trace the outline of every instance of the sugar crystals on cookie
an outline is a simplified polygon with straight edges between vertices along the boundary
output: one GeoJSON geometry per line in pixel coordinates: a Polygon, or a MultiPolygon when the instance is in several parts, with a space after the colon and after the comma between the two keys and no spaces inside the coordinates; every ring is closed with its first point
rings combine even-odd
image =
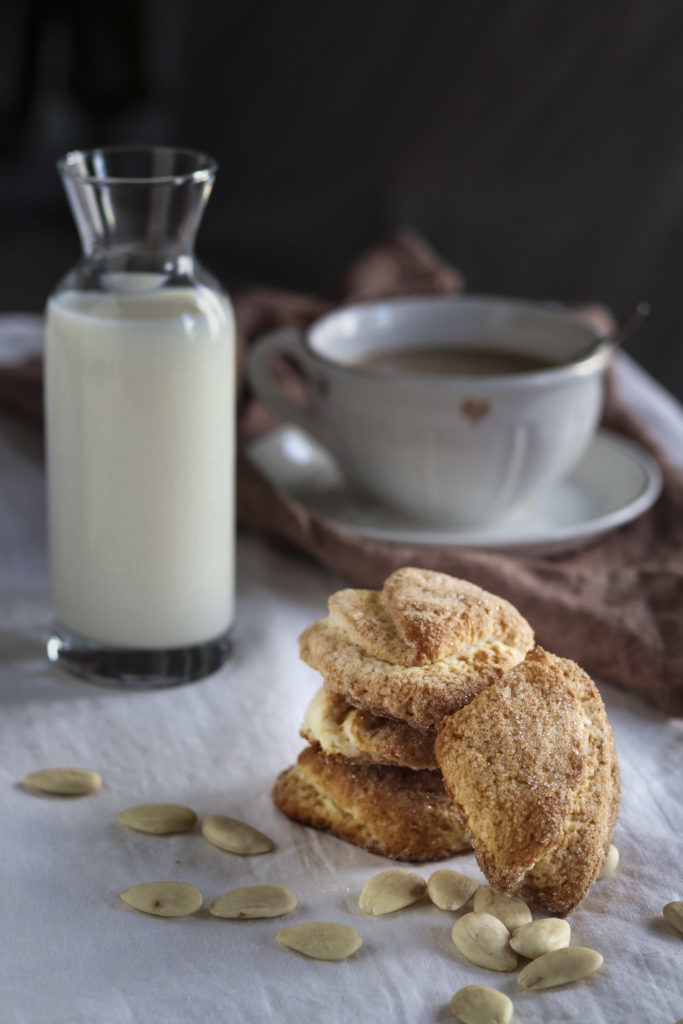
{"type": "Polygon", "coordinates": [[[596,877],[611,842],[620,800],[619,767],[611,728],[595,684],[579,666],[536,647],[525,659],[467,705],[442,721],[435,749],[447,789],[463,817],[480,867],[492,886],[509,893],[517,893],[557,913],[567,913],[582,901],[596,877]]]}
{"type": "Polygon", "coordinates": [[[463,706],[525,656],[533,644],[533,630],[521,614],[508,602],[468,582],[438,572],[405,567],[389,575],[381,591],[354,589],[340,591],[330,597],[328,617],[309,626],[300,637],[300,653],[303,660],[322,674],[326,690],[342,695],[347,701],[376,715],[405,722],[418,730],[436,729],[443,717],[463,706]]]}

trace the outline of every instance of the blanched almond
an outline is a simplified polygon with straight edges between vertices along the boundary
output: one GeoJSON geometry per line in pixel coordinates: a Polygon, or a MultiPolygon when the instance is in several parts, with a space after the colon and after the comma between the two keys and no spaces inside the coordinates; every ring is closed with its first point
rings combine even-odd
{"type": "Polygon", "coordinates": [[[159,881],[134,886],[123,891],[121,895],[122,900],[135,909],[146,914],[163,917],[181,917],[195,913],[202,905],[202,894],[193,886],[185,883],[170,881],[159,881]]]}
{"type": "Polygon", "coordinates": [[[488,913],[502,921],[506,928],[511,932],[532,920],[532,914],[527,904],[521,898],[498,892],[489,886],[481,886],[474,894],[473,906],[474,910],[488,913]]]}
{"type": "Polygon", "coordinates": [[[416,873],[405,869],[389,869],[372,877],[364,886],[359,899],[359,908],[367,913],[377,916],[393,912],[403,908],[415,902],[422,897],[427,887],[423,878],[416,873]]]}
{"type": "Polygon", "coordinates": [[[427,883],[427,893],[434,904],[442,910],[457,911],[466,904],[480,885],[472,878],[453,870],[443,868],[436,871],[431,875],[427,883]]]}
{"type": "Polygon", "coordinates": [[[243,919],[266,918],[281,916],[294,910],[297,904],[297,899],[287,888],[278,885],[262,884],[237,888],[229,891],[218,897],[209,908],[210,913],[215,916],[228,919],[243,919]]]}
{"type": "Polygon", "coordinates": [[[679,932],[683,934],[683,901],[673,901],[664,906],[663,911],[663,916],[671,926],[679,932]]]}
{"type": "Polygon", "coordinates": [[[247,856],[260,854],[272,851],[276,845],[268,837],[251,826],[236,819],[219,815],[213,815],[205,818],[202,823],[202,833],[207,840],[217,847],[229,852],[247,856]]]}
{"type": "Polygon", "coordinates": [[[330,961],[337,961],[347,958],[357,951],[363,943],[361,937],[352,927],[332,922],[312,922],[305,924],[295,925],[280,931],[277,937],[280,944],[284,947],[314,959],[330,961]]]}
{"type": "Polygon", "coordinates": [[[85,769],[69,768],[57,768],[53,769],[44,769],[31,772],[25,776],[24,782],[28,787],[37,791],[54,795],[71,796],[87,795],[99,790],[102,784],[101,776],[97,772],[85,769]]]}
{"type": "Polygon", "coordinates": [[[153,803],[135,806],[120,812],[118,816],[119,821],[125,826],[138,831],[153,834],[169,834],[189,831],[197,821],[197,815],[188,807],[181,805],[169,803],[153,803]]]}
{"type": "Polygon", "coordinates": [[[513,1013],[513,1003],[505,994],[487,986],[477,985],[471,985],[463,988],[456,993],[451,1000],[450,1007],[454,1016],[464,1024],[509,1024],[513,1013]]]}
{"type": "Polygon", "coordinates": [[[618,850],[614,845],[610,845],[608,852],[599,870],[596,880],[601,880],[610,877],[616,869],[619,863],[620,856],[618,850]]]}
{"type": "Polygon", "coordinates": [[[603,962],[603,957],[597,952],[586,947],[571,946],[544,954],[525,966],[518,976],[519,985],[526,989],[539,990],[558,986],[587,977],[599,969],[603,962]]]}
{"type": "Polygon", "coordinates": [[[524,925],[514,931],[510,940],[511,947],[522,956],[531,960],[535,959],[548,952],[569,946],[571,935],[571,929],[569,924],[565,919],[557,918],[542,918],[524,925]]]}
{"type": "Polygon", "coordinates": [[[461,953],[474,964],[496,971],[511,971],[517,966],[517,955],[509,947],[510,933],[501,920],[486,912],[471,912],[464,915],[456,921],[452,929],[453,942],[461,953]]]}

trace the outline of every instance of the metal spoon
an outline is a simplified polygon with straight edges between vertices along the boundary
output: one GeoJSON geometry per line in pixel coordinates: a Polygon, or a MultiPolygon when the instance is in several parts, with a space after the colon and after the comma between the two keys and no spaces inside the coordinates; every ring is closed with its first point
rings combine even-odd
{"type": "Polygon", "coordinates": [[[616,350],[627,337],[631,335],[649,314],[651,308],[649,303],[641,300],[628,318],[609,332],[599,337],[581,353],[568,359],[566,363],[573,363],[582,362],[601,350],[606,349],[616,350]]]}

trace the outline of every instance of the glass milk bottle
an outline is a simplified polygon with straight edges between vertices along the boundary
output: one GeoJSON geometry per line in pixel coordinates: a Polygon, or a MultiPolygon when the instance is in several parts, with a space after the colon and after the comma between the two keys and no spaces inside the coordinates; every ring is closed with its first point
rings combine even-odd
{"type": "Polygon", "coordinates": [[[55,627],[47,645],[50,660],[91,681],[129,688],[163,687],[197,679],[217,669],[227,659],[234,606],[234,482],[235,330],[231,302],[193,255],[194,238],[215,177],[216,165],[206,154],[166,148],[116,147],[68,154],[57,165],[82,239],[83,257],[47,301],[45,369],[50,564],[55,627]]]}

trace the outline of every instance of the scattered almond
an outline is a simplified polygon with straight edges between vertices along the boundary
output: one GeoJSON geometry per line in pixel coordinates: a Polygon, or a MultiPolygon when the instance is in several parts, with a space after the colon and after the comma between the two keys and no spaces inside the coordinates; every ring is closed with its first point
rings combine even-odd
{"type": "Polygon", "coordinates": [[[281,916],[294,910],[297,904],[297,899],[287,888],[278,885],[262,884],[233,889],[218,897],[209,908],[209,912],[215,916],[228,919],[243,919],[266,918],[281,916]]]}
{"type": "Polygon", "coordinates": [[[663,916],[672,927],[683,935],[683,901],[673,901],[664,906],[663,911],[663,916]]]}
{"type": "Polygon", "coordinates": [[[372,915],[378,916],[397,911],[415,902],[423,896],[427,887],[423,878],[416,873],[405,869],[389,869],[372,877],[364,886],[359,899],[359,905],[360,909],[372,915]]]}
{"type": "Polygon", "coordinates": [[[546,953],[569,946],[571,935],[571,929],[567,920],[560,918],[542,918],[524,925],[514,931],[510,940],[511,947],[522,956],[531,960],[535,959],[546,953]]]}
{"type": "Polygon", "coordinates": [[[618,866],[620,857],[619,852],[614,845],[610,845],[608,852],[599,870],[596,880],[602,880],[611,876],[618,866]]]}
{"type": "Polygon", "coordinates": [[[461,909],[471,898],[479,886],[475,880],[459,872],[444,868],[436,871],[431,875],[427,883],[427,893],[434,904],[442,910],[455,911],[461,909]]]}
{"type": "Polygon", "coordinates": [[[44,769],[31,772],[24,777],[24,782],[29,788],[48,794],[67,796],[77,796],[90,794],[100,789],[102,782],[102,778],[97,772],[85,769],[69,768],[57,768],[53,769],[44,769]]]}
{"type": "Polygon", "coordinates": [[[232,853],[248,856],[272,851],[276,846],[269,838],[249,825],[238,820],[226,816],[214,815],[204,818],[201,828],[202,833],[207,840],[217,847],[232,853]]]}
{"type": "Polygon", "coordinates": [[[193,886],[185,883],[170,881],[159,881],[134,886],[123,891],[121,895],[122,900],[135,909],[147,914],[163,917],[178,917],[187,916],[194,913],[202,906],[202,894],[193,886]]]}
{"type": "Polygon", "coordinates": [[[571,946],[544,954],[525,966],[519,974],[518,982],[524,989],[539,990],[554,987],[578,980],[590,975],[600,968],[604,959],[598,952],[585,947],[571,946]]]}
{"type": "Polygon", "coordinates": [[[191,831],[197,820],[197,815],[188,807],[181,805],[169,803],[152,803],[135,806],[120,812],[118,816],[119,821],[125,826],[138,831],[153,834],[167,834],[191,831]]]}
{"type": "Polygon", "coordinates": [[[513,1003],[505,994],[487,986],[471,985],[461,989],[452,997],[450,1005],[452,1014],[464,1024],[509,1024],[513,1014],[513,1003]]]}
{"type": "Polygon", "coordinates": [[[510,932],[500,919],[486,912],[471,912],[464,915],[455,922],[452,931],[453,942],[461,953],[469,960],[476,965],[496,971],[511,971],[517,966],[517,954],[509,947],[510,932]]]}
{"type": "Polygon", "coordinates": [[[345,959],[357,951],[363,943],[361,937],[352,927],[332,922],[313,922],[289,927],[280,931],[277,937],[280,944],[284,947],[314,959],[330,961],[337,961],[345,959]]]}
{"type": "Polygon", "coordinates": [[[474,911],[488,913],[502,921],[506,928],[511,932],[532,920],[532,914],[527,904],[521,898],[498,892],[489,886],[482,886],[475,891],[473,903],[474,911]]]}

